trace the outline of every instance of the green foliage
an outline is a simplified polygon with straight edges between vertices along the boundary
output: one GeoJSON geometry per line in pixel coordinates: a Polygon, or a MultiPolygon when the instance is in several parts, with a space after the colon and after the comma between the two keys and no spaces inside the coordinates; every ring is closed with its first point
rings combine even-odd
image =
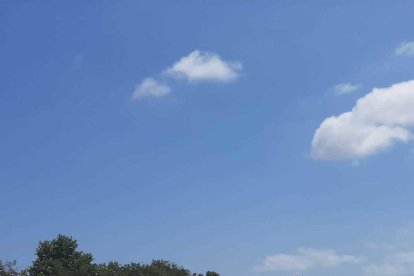
{"type": "Polygon", "coordinates": [[[54,240],[41,242],[36,250],[37,259],[33,263],[29,270],[30,275],[43,276],[67,276],[76,275],[80,276],[93,275],[94,269],[92,262],[93,258],[91,254],[82,252],[76,250],[78,245],[76,240],[63,235],[59,235],[54,240]]]}
{"type": "Polygon", "coordinates": [[[167,261],[161,260],[155,260],[150,264],[143,264],[133,263],[122,265],[116,262],[111,262],[107,264],[103,264],[97,265],[95,272],[96,272],[96,275],[103,276],[191,276],[190,271],[173,263],[167,261]]]}
{"type": "Polygon", "coordinates": [[[180,267],[173,263],[167,261],[159,260],[155,260],[149,265],[144,266],[145,275],[164,276],[189,276],[191,272],[187,270],[182,267],[180,267]]]}
{"type": "Polygon", "coordinates": [[[0,276],[13,276],[18,275],[17,271],[15,269],[16,261],[10,261],[2,262],[0,259],[0,276]]]}
{"type": "MultiPolygon", "coordinates": [[[[76,240],[64,235],[58,235],[54,240],[40,242],[36,250],[36,258],[28,269],[20,271],[14,269],[16,262],[0,262],[0,276],[203,276],[203,274],[193,274],[188,270],[171,262],[163,260],[154,260],[149,264],[133,263],[122,265],[117,262],[112,262],[101,264],[92,263],[93,257],[90,253],[86,253],[77,250],[78,245],[76,240]]],[[[205,276],[219,276],[219,273],[208,271],[205,276]]]]}

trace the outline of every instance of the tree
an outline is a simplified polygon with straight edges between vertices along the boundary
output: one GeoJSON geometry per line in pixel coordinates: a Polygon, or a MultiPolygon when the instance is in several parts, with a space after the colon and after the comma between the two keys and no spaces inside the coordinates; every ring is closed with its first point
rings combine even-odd
{"type": "MultiPolygon", "coordinates": [[[[191,272],[183,267],[171,262],[163,260],[153,260],[150,264],[132,263],[123,265],[115,261],[101,264],[92,263],[94,257],[90,254],[77,250],[78,245],[76,240],[64,235],[58,235],[54,240],[40,242],[36,250],[36,259],[28,269],[18,272],[13,269],[15,262],[0,263],[0,276],[95,276],[192,276],[202,276],[202,274],[191,274],[191,272]]],[[[209,271],[205,276],[219,276],[218,273],[209,271]]]]}
{"type": "Polygon", "coordinates": [[[48,241],[40,242],[36,252],[37,258],[29,269],[30,275],[37,276],[67,276],[76,275],[80,276],[85,275],[94,275],[94,266],[92,263],[93,258],[91,254],[76,250],[78,246],[77,241],[69,237],[62,235],[58,235],[55,239],[48,241]]]}
{"type": "Polygon", "coordinates": [[[153,276],[187,276],[191,275],[189,270],[186,269],[168,261],[160,260],[153,260],[151,264],[149,265],[144,265],[144,275],[153,276]]]}
{"type": "Polygon", "coordinates": [[[4,262],[0,260],[0,276],[17,276],[18,274],[18,273],[15,269],[16,261],[6,261],[4,262]]]}

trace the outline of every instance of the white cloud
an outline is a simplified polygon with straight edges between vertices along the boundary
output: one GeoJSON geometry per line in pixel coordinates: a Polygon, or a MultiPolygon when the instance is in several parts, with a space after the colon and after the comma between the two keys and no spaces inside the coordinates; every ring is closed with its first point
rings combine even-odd
{"type": "Polygon", "coordinates": [[[238,72],[242,69],[242,65],[238,62],[227,62],[222,60],[216,53],[204,52],[197,50],[195,50],[188,55],[182,58],[171,67],[166,70],[166,74],[180,78],[185,78],[190,81],[230,81],[238,78],[238,72]]]}
{"type": "Polygon", "coordinates": [[[256,268],[257,271],[264,272],[289,271],[304,271],[319,267],[323,267],[328,268],[336,267],[348,263],[357,263],[361,260],[355,256],[347,255],[338,255],[335,251],[331,250],[317,250],[309,248],[300,248],[296,254],[278,254],[266,257],[262,265],[256,268]]]}
{"type": "Polygon", "coordinates": [[[414,41],[410,42],[405,42],[401,43],[399,47],[395,50],[395,54],[397,55],[406,56],[414,56],[414,41]]]}
{"type": "Polygon", "coordinates": [[[414,275],[414,251],[408,251],[406,252],[398,252],[387,258],[385,262],[381,264],[373,264],[367,265],[364,269],[364,274],[368,276],[403,276],[414,275]]]}
{"type": "Polygon", "coordinates": [[[362,87],[360,84],[345,83],[342,83],[335,85],[333,88],[335,95],[339,95],[337,96],[348,94],[354,92],[358,90],[362,87]]]}
{"type": "Polygon", "coordinates": [[[358,100],[356,104],[351,111],[342,114],[338,116],[333,116],[325,119],[315,133],[312,142],[312,156],[316,159],[330,160],[349,159],[353,160],[374,154],[389,147],[395,143],[400,142],[405,143],[412,140],[413,136],[410,129],[414,124],[414,80],[395,84],[390,87],[380,89],[376,88],[366,95],[358,100]]]}
{"type": "Polygon", "coordinates": [[[146,78],[138,85],[136,87],[133,93],[133,99],[140,99],[150,97],[162,97],[168,95],[171,91],[170,87],[159,82],[151,78],[146,78]]]}

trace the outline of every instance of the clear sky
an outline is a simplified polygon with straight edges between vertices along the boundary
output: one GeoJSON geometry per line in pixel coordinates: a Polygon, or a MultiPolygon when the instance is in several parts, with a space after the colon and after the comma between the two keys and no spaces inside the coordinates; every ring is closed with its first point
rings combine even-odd
{"type": "Polygon", "coordinates": [[[226,276],[329,276],[401,276],[414,274],[414,159],[412,127],[414,123],[414,7],[413,1],[296,1],[199,1],[170,0],[124,1],[6,1],[0,3],[0,259],[17,259],[22,267],[31,263],[38,240],[50,239],[61,232],[77,239],[82,250],[93,253],[98,263],[116,259],[123,263],[163,258],[174,261],[198,272],[214,269],[226,276]]]}

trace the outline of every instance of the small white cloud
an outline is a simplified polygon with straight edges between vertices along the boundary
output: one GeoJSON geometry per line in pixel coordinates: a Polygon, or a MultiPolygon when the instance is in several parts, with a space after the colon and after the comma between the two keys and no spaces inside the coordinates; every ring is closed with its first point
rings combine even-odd
{"type": "Polygon", "coordinates": [[[151,78],[145,78],[141,83],[137,85],[132,95],[133,99],[139,99],[151,97],[163,97],[167,95],[171,92],[171,88],[170,87],[159,82],[151,78]]]}
{"type": "Polygon", "coordinates": [[[414,124],[414,80],[391,85],[391,87],[379,89],[375,88],[372,92],[359,99],[351,111],[340,115],[326,118],[315,132],[312,143],[312,155],[314,159],[331,160],[349,159],[353,160],[374,154],[391,146],[397,142],[405,143],[412,140],[413,136],[410,129],[414,124]]]}
{"type": "Polygon", "coordinates": [[[352,93],[358,90],[362,87],[360,84],[345,83],[341,83],[336,85],[332,88],[336,96],[337,94],[338,96],[352,93]]]}
{"type": "Polygon", "coordinates": [[[395,50],[395,54],[397,55],[404,56],[414,56],[414,41],[410,42],[405,42],[401,43],[399,47],[395,50]]]}
{"type": "Polygon", "coordinates": [[[260,272],[292,271],[304,271],[319,267],[330,268],[339,266],[344,264],[351,263],[356,263],[360,262],[360,259],[354,256],[350,255],[338,255],[335,251],[331,250],[317,250],[309,248],[300,248],[296,254],[278,254],[266,257],[262,265],[259,266],[255,269],[260,272]]]}
{"type": "Polygon", "coordinates": [[[367,265],[364,269],[364,274],[368,276],[403,276],[414,275],[414,251],[408,251],[406,252],[398,252],[387,258],[385,262],[380,264],[373,264],[367,265]]]}
{"type": "Polygon", "coordinates": [[[166,74],[180,78],[185,78],[189,81],[220,81],[225,82],[234,80],[238,78],[238,72],[242,69],[242,65],[238,62],[227,62],[222,60],[216,53],[204,52],[197,50],[195,50],[188,55],[182,58],[171,67],[166,70],[166,74]]]}

